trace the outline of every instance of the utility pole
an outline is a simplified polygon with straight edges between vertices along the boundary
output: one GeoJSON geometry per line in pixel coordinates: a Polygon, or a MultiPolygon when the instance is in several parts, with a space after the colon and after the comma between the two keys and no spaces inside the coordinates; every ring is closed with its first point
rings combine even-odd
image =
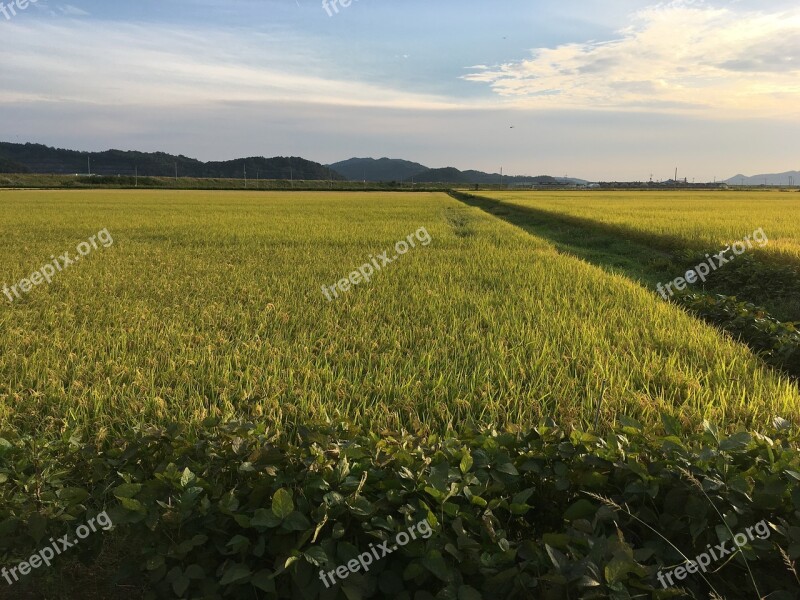
{"type": "Polygon", "coordinates": [[[503,168],[501,165],[500,182],[500,187],[502,190],[503,178],[503,168]]]}
{"type": "Polygon", "coordinates": [[[91,155],[87,156],[87,171],[89,176],[91,176],[91,169],[90,160],[90,156],[91,155]]]}
{"type": "Polygon", "coordinates": [[[243,164],[244,178],[244,185],[246,189],[247,187],[247,180],[246,167],[246,163],[243,164]]]}
{"type": "Polygon", "coordinates": [[[177,183],[178,177],[178,166],[176,161],[175,164],[175,179],[177,183]]]}
{"type": "Polygon", "coordinates": [[[138,164],[135,168],[135,187],[138,187],[138,164]]]}

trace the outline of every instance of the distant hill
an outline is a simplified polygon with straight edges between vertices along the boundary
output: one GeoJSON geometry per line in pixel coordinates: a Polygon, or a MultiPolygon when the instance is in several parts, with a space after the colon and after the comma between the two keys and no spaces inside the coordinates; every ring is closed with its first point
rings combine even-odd
{"type": "MultiPolygon", "coordinates": [[[[415,176],[413,181],[423,183],[447,183],[470,184],[499,184],[501,180],[500,173],[489,173],[473,170],[461,171],[452,167],[437,169],[430,169],[415,176]]],[[[556,178],[549,176],[511,176],[503,175],[502,180],[503,184],[510,185],[571,185],[588,183],[583,180],[568,178],[556,178]]]]}
{"type": "Polygon", "coordinates": [[[740,185],[753,186],[764,185],[773,186],[790,185],[790,177],[791,179],[791,184],[796,186],[800,184],[800,171],[790,171],[785,173],[773,174],[764,174],[752,176],[747,176],[740,174],[733,177],[724,182],[731,185],[740,185]]]}
{"type": "Polygon", "coordinates": [[[134,175],[137,170],[140,176],[175,177],[176,167],[180,177],[217,178],[243,178],[246,170],[247,178],[315,180],[345,180],[342,176],[320,164],[297,157],[277,157],[273,158],[253,157],[217,162],[204,162],[180,155],[176,156],[160,152],[148,153],[133,151],[110,150],[102,152],[86,152],[54,148],[39,144],[20,144],[0,142],[0,173],[79,174],[87,174],[91,161],[91,173],[97,175],[134,175]]]}
{"type": "MultiPolygon", "coordinates": [[[[500,173],[486,173],[474,170],[461,171],[453,167],[439,168],[429,168],[419,163],[398,159],[351,158],[351,159],[327,165],[351,181],[388,182],[447,183],[468,185],[473,184],[500,184],[500,173]]],[[[526,176],[503,176],[504,184],[563,185],[587,184],[584,180],[569,178],[555,178],[547,176],[530,177],[526,176]]]]}
{"type": "Polygon", "coordinates": [[[382,158],[378,159],[369,158],[353,158],[328,165],[332,169],[344,176],[347,180],[354,181],[385,182],[409,180],[417,174],[425,171],[429,168],[418,163],[397,159],[382,158]]]}

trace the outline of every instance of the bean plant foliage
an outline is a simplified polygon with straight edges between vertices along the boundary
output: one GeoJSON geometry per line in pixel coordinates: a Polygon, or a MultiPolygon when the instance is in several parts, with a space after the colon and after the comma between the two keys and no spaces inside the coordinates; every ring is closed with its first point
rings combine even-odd
{"type": "MultiPolygon", "coordinates": [[[[725,598],[795,599],[800,586],[794,564],[800,556],[800,460],[797,429],[780,418],[760,433],[739,431],[726,435],[707,422],[702,431],[685,431],[674,418],[664,416],[658,435],[627,417],[606,432],[567,431],[550,422],[527,432],[474,431],[456,437],[389,432],[361,435],[341,426],[278,434],[265,424],[208,422],[197,432],[179,425],[137,429],[125,437],[97,442],[74,430],[48,442],[6,431],[0,440],[0,551],[5,565],[16,564],[57,536],[105,509],[114,521],[114,532],[94,534],[75,553],[89,563],[109,543],[125,548],[118,580],[139,582],[147,598],[377,598],[469,600],[483,598],[707,598],[713,593],[725,598]],[[749,541],[739,552],[713,564],[705,575],[690,575],[676,588],[664,589],[655,578],[659,569],[671,569],[761,520],[769,522],[770,537],[749,541]],[[319,577],[320,570],[330,571],[425,519],[434,532],[426,539],[419,537],[328,588],[319,577]]],[[[54,577],[71,557],[64,556],[29,577],[35,582],[54,577]]]]}

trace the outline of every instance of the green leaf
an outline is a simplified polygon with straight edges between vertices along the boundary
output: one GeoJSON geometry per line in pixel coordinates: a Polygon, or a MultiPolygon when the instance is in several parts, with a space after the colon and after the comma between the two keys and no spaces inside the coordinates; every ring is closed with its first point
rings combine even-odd
{"type": "Polygon", "coordinates": [[[430,470],[429,481],[434,488],[441,492],[448,492],[448,484],[450,464],[446,461],[442,461],[436,465],[432,466],[430,470]]]}
{"type": "Polygon", "coordinates": [[[567,549],[571,540],[569,535],[561,533],[547,533],[542,535],[542,542],[546,544],[546,546],[551,546],[556,548],[567,549]]]}
{"type": "Polygon", "coordinates": [[[172,582],[172,586],[173,590],[178,597],[182,597],[188,588],[190,584],[190,579],[184,575],[181,575],[172,582]]]}
{"type": "Polygon", "coordinates": [[[545,544],[545,549],[553,564],[559,573],[563,573],[567,571],[569,567],[569,562],[566,556],[557,549],[552,547],[548,544],[545,544]]]}
{"type": "Polygon", "coordinates": [[[511,504],[526,504],[528,500],[534,493],[534,488],[528,488],[514,495],[511,501],[511,504]]]}
{"type": "Polygon", "coordinates": [[[187,467],[184,470],[181,476],[180,483],[181,487],[186,487],[195,481],[196,477],[194,473],[187,467]]]}
{"type": "Polygon", "coordinates": [[[193,564],[186,568],[184,575],[190,579],[202,579],[205,577],[205,573],[203,569],[199,564],[193,564]]]}
{"type": "Polygon", "coordinates": [[[139,493],[142,488],[141,484],[126,483],[115,488],[113,492],[114,496],[118,498],[133,498],[139,493]]]}
{"type": "Polygon", "coordinates": [[[523,515],[530,511],[532,507],[526,504],[517,504],[513,503],[509,505],[509,510],[512,514],[517,515],[523,515]]]}
{"type": "Polygon", "coordinates": [[[786,469],[788,470],[785,470],[785,473],[797,481],[800,481],[800,473],[799,473],[795,471],[791,470],[786,469]]]}
{"type": "Polygon", "coordinates": [[[296,562],[300,560],[300,556],[295,555],[291,555],[293,556],[288,557],[284,564],[284,568],[286,569],[290,566],[296,562]]]}
{"type": "Polygon", "coordinates": [[[138,500],[123,497],[119,499],[122,506],[127,510],[137,512],[146,512],[144,507],[138,500]]]}
{"type": "Polygon", "coordinates": [[[482,600],[483,598],[479,591],[470,586],[466,585],[460,585],[458,592],[458,600],[482,600]]]}
{"type": "Polygon", "coordinates": [[[715,441],[719,442],[719,432],[717,426],[704,419],[703,424],[704,431],[711,436],[712,436],[715,441]]]}
{"type": "Polygon", "coordinates": [[[597,507],[589,501],[585,499],[580,499],[567,508],[564,514],[564,519],[568,521],[574,521],[580,519],[586,519],[592,517],[597,512],[597,507]]]}
{"type": "Polygon", "coordinates": [[[375,506],[364,497],[360,496],[348,504],[352,513],[355,515],[364,517],[372,515],[375,511],[375,506]]]}
{"type": "Polygon", "coordinates": [[[744,449],[749,445],[752,439],[749,433],[745,432],[739,432],[721,441],[719,445],[721,450],[727,451],[744,449]]]}
{"type": "Polygon", "coordinates": [[[423,563],[424,567],[426,568],[438,578],[445,582],[449,582],[451,578],[451,573],[441,553],[435,550],[431,550],[427,554],[423,563]]]}
{"type": "Polygon", "coordinates": [[[644,429],[641,423],[636,420],[625,415],[621,415],[619,418],[620,423],[623,427],[623,431],[633,434],[642,432],[644,429]]]}
{"type": "Polygon", "coordinates": [[[238,534],[231,538],[226,545],[231,548],[234,552],[240,552],[244,551],[248,548],[250,544],[250,540],[246,537],[238,534]]]}
{"type": "Polygon", "coordinates": [[[465,449],[464,454],[460,462],[460,469],[463,474],[466,474],[473,467],[474,461],[468,449],[465,449]]]}
{"type": "Polygon", "coordinates": [[[510,462],[500,465],[495,469],[498,471],[510,475],[518,476],[519,473],[515,466],[510,462]]]}
{"type": "Polygon", "coordinates": [[[221,585],[241,584],[247,581],[251,575],[250,569],[244,564],[236,563],[228,569],[220,582],[221,585]]]}
{"type": "Polygon", "coordinates": [[[287,518],[294,511],[294,504],[292,496],[292,493],[284,488],[281,488],[275,492],[272,502],[272,511],[274,515],[281,519],[287,518]]]}
{"type": "Polygon", "coordinates": [[[239,501],[232,490],[223,495],[219,502],[219,506],[223,513],[227,514],[231,514],[238,510],[239,506],[239,501]]]}
{"type": "Polygon", "coordinates": [[[614,558],[605,566],[605,578],[611,585],[626,580],[629,573],[636,573],[641,575],[644,571],[641,566],[631,560],[622,558],[614,558]]]}
{"type": "Polygon", "coordinates": [[[304,531],[311,528],[311,523],[307,517],[298,511],[294,511],[283,521],[283,529],[290,531],[304,531]]]}
{"type": "Polygon", "coordinates": [[[250,527],[259,527],[274,528],[279,526],[281,522],[281,518],[275,515],[271,510],[261,509],[256,509],[254,516],[250,521],[250,527]]]}
{"type": "Polygon", "coordinates": [[[71,487],[61,489],[57,492],[57,496],[62,500],[66,502],[71,506],[73,506],[81,503],[89,497],[89,492],[81,488],[71,487]]]}
{"type": "Polygon", "coordinates": [[[323,566],[328,564],[329,560],[325,551],[319,546],[315,546],[306,551],[303,555],[307,561],[316,566],[323,566]]]}
{"type": "Polygon", "coordinates": [[[774,427],[780,431],[786,431],[790,430],[792,426],[790,422],[780,417],[775,417],[773,420],[774,427]]]}
{"type": "Polygon", "coordinates": [[[668,436],[675,436],[680,437],[682,434],[682,428],[680,422],[676,417],[669,415],[665,413],[661,413],[661,418],[665,431],[668,436]]]}
{"type": "Polygon", "coordinates": [[[274,593],[276,589],[275,587],[274,576],[272,572],[266,569],[264,569],[253,575],[250,582],[254,586],[268,593],[274,593]]]}

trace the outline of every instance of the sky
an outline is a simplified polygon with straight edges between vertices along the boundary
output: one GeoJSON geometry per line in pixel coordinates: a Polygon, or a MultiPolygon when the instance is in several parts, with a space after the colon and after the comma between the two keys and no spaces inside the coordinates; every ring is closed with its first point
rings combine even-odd
{"type": "Polygon", "coordinates": [[[523,175],[565,175],[592,180],[658,180],[678,176],[698,181],[800,169],[800,5],[790,0],[496,0],[484,2],[441,0],[343,0],[267,0],[71,0],[39,0],[20,9],[10,0],[0,0],[0,35],[5,51],[0,66],[0,140],[93,151],[116,149],[170,152],[204,160],[224,160],[248,156],[298,156],[324,163],[364,156],[402,158],[434,167],[453,167],[523,175]]]}

